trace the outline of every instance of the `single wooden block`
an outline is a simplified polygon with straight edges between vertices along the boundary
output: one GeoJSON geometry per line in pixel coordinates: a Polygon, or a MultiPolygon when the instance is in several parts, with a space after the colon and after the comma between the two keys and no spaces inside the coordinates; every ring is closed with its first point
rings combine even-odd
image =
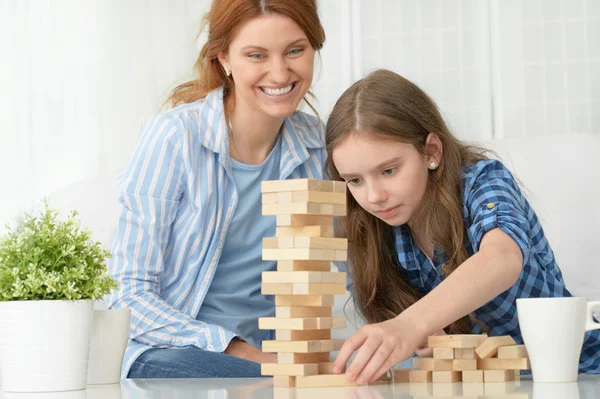
{"type": "Polygon", "coordinates": [[[432,382],[432,371],[426,370],[411,370],[409,373],[409,382],[412,383],[425,383],[432,382]]]}
{"type": "Polygon", "coordinates": [[[326,294],[344,294],[347,292],[345,283],[293,283],[293,294],[309,295],[313,294],[317,294],[321,295],[326,294]]]}
{"type": "Polygon", "coordinates": [[[299,227],[312,226],[316,225],[321,226],[333,227],[333,216],[304,215],[277,215],[276,220],[276,226],[281,227],[299,227]]]}
{"type": "Polygon", "coordinates": [[[314,260],[310,261],[294,260],[281,260],[277,262],[277,271],[281,272],[304,271],[325,271],[323,272],[331,271],[332,267],[331,261],[326,261],[314,260]]]}
{"type": "Polygon", "coordinates": [[[477,361],[478,369],[483,370],[527,370],[531,369],[530,363],[528,358],[515,359],[486,358],[488,359],[482,359],[477,361]]]}
{"type": "MultiPolygon", "coordinates": [[[[466,334],[462,335],[450,335],[428,336],[428,346],[431,348],[474,348],[478,347],[483,339],[484,335],[466,334]]],[[[487,335],[484,336],[487,338],[487,335]]]]}
{"type": "Polygon", "coordinates": [[[452,348],[433,348],[433,358],[436,359],[443,359],[447,360],[450,359],[454,359],[455,355],[454,354],[454,349],[452,348]]]}
{"type": "Polygon", "coordinates": [[[261,366],[261,374],[273,376],[277,375],[286,376],[302,376],[317,375],[318,371],[318,364],[289,364],[267,363],[262,363],[261,366]]]}
{"type": "Polygon", "coordinates": [[[456,371],[468,371],[477,370],[478,366],[477,360],[475,359],[454,359],[453,362],[453,370],[456,371]]]}
{"type": "Polygon", "coordinates": [[[475,352],[474,348],[455,348],[454,351],[455,359],[476,359],[475,352]]]}
{"type": "Polygon", "coordinates": [[[293,192],[292,199],[293,202],[309,202],[331,204],[338,204],[345,205],[347,200],[346,192],[341,193],[337,192],[310,191],[299,191],[297,192],[293,192]]]}
{"type": "Polygon", "coordinates": [[[525,345],[513,345],[511,346],[507,346],[499,347],[497,357],[503,359],[512,359],[527,358],[528,354],[525,345]]]}
{"type": "Polygon", "coordinates": [[[293,376],[273,376],[273,386],[276,387],[287,387],[285,388],[291,387],[295,387],[295,377],[293,376]]]}
{"type": "Polygon", "coordinates": [[[514,372],[511,370],[484,370],[484,382],[503,382],[510,381],[514,380],[514,372]]]}
{"type": "Polygon", "coordinates": [[[406,368],[393,368],[391,369],[392,379],[393,383],[403,383],[408,382],[410,381],[409,377],[410,373],[413,370],[406,368]]]}
{"type": "Polygon", "coordinates": [[[461,381],[461,371],[432,371],[432,383],[452,383],[461,381]]]}
{"type": "Polygon", "coordinates": [[[346,216],[346,205],[332,204],[325,204],[306,202],[293,202],[295,203],[273,204],[262,204],[262,215],[267,216],[290,215],[317,215],[340,216],[346,216]]]}
{"type": "Polygon", "coordinates": [[[262,260],[274,260],[278,261],[285,260],[317,260],[332,261],[345,260],[346,254],[346,250],[329,250],[305,248],[292,248],[288,249],[262,249],[262,260]]]}
{"type": "MultiPolygon", "coordinates": [[[[319,363],[330,362],[330,352],[299,353],[295,353],[281,352],[277,354],[277,362],[281,364],[298,364],[319,363]]],[[[319,374],[323,374],[320,371],[319,374]]]]}
{"type": "Polygon", "coordinates": [[[438,371],[453,371],[453,361],[451,360],[428,358],[417,357],[413,359],[413,368],[417,370],[438,371]]]}
{"type": "Polygon", "coordinates": [[[263,195],[262,193],[261,202],[263,204],[273,204],[278,203],[278,193],[264,193],[263,195]]]}
{"type": "Polygon", "coordinates": [[[516,344],[514,340],[511,336],[499,336],[495,337],[489,337],[475,349],[476,354],[479,359],[485,359],[490,358],[496,355],[499,347],[506,346],[511,346],[516,344]]]}
{"type": "Polygon", "coordinates": [[[339,350],[343,344],[344,340],[342,339],[332,339],[328,340],[293,341],[264,340],[262,343],[262,352],[283,352],[304,353],[327,352],[339,350]]]}
{"type": "Polygon", "coordinates": [[[275,306],[334,306],[334,295],[275,295],[275,306]]]}
{"type": "Polygon", "coordinates": [[[276,236],[279,237],[299,236],[310,237],[334,237],[334,230],[333,226],[320,226],[315,226],[291,227],[276,227],[276,236]]]}
{"type": "Polygon", "coordinates": [[[344,181],[333,181],[333,191],[337,193],[346,193],[347,191],[347,183],[344,181]]]}
{"type": "Polygon", "coordinates": [[[317,191],[334,192],[335,185],[333,181],[329,180],[325,180],[303,178],[303,179],[274,180],[261,182],[261,193],[283,192],[294,191],[317,191]]]}
{"type": "Polygon", "coordinates": [[[335,250],[335,260],[338,261],[346,261],[347,259],[347,251],[345,250],[335,250]]]}
{"type": "Polygon", "coordinates": [[[318,373],[319,375],[324,374],[334,374],[333,370],[334,366],[334,362],[327,361],[325,362],[318,363],[318,373]]]}
{"type": "Polygon", "coordinates": [[[290,307],[276,307],[275,313],[275,317],[287,318],[308,317],[325,317],[332,316],[332,307],[311,307],[294,306],[290,307]]]}
{"type": "Polygon", "coordinates": [[[322,329],[324,330],[275,330],[276,340],[285,341],[295,341],[314,340],[318,340],[331,339],[331,330],[322,329]]]}
{"type": "Polygon", "coordinates": [[[318,271],[295,271],[291,272],[273,271],[262,272],[262,283],[327,283],[346,284],[346,272],[332,272],[328,271],[324,272],[318,271]]]}
{"type": "Polygon", "coordinates": [[[261,283],[261,293],[264,295],[280,295],[284,294],[293,295],[293,283],[261,283]]]}
{"type": "Polygon", "coordinates": [[[263,249],[282,249],[303,248],[326,249],[337,249],[346,250],[348,245],[348,240],[344,238],[320,237],[288,236],[283,237],[263,237],[263,249]]]}
{"type": "Polygon", "coordinates": [[[484,377],[483,370],[465,370],[467,371],[462,371],[462,381],[465,383],[480,383],[484,382],[484,377]]]}
{"type": "Polygon", "coordinates": [[[343,328],[346,326],[346,318],[343,316],[336,316],[332,317],[321,317],[299,318],[287,318],[265,317],[258,318],[259,329],[270,330],[313,330],[320,329],[343,328]]]}
{"type": "Polygon", "coordinates": [[[345,374],[326,374],[322,375],[317,375],[298,377],[296,379],[296,388],[307,387],[327,387],[346,386],[350,386],[359,385],[354,381],[350,381],[346,379],[345,374]]]}
{"type": "Polygon", "coordinates": [[[295,248],[294,243],[294,237],[263,237],[262,248],[265,249],[290,249],[295,248]]]}

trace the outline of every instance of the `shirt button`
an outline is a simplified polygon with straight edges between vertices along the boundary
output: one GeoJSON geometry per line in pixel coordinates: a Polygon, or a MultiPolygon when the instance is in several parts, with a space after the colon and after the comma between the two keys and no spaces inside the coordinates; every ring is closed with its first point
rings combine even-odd
{"type": "Polygon", "coordinates": [[[207,349],[212,351],[213,349],[214,351],[214,347],[212,345],[208,345],[207,348],[207,349]]]}
{"type": "Polygon", "coordinates": [[[182,345],[182,340],[179,338],[176,339],[176,344],[178,345],[182,345]]]}
{"type": "Polygon", "coordinates": [[[492,209],[497,205],[494,203],[488,203],[487,206],[488,209],[492,209]]]}
{"type": "Polygon", "coordinates": [[[443,272],[446,273],[448,272],[448,266],[447,264],[443,264],[442,267],[441,266],[443,272]]]}

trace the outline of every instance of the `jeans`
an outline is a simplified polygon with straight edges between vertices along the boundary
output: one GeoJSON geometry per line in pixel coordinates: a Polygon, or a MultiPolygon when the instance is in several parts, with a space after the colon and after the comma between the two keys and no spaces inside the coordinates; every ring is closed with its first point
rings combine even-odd
{"type": "Polygon", "coordinates": [[[261,377],[261,364],[222,353],[205,351],[192,346],[180,349],[168,349],[152,348],[138,357],[131,367],[127,378],[242,378],[261,377]]]}

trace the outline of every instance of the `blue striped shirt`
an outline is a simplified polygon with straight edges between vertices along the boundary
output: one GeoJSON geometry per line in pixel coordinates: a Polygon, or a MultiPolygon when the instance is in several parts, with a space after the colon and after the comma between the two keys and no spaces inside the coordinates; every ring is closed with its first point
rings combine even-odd
{"type": "MultiPolygon", "coordinates": [[[[517,316],[516,299],[534,297],[567,297],[572,296],[566,287],[553,253],[539,220],[508,169],[498,160],[484,160],[463,169],[463,214],[467,237],[467,249],[471,256],[478,251],[483,237],[490,230],[499,228],[513,239],[519,247],[523,256],[523,267],[518,280],[513,286],[474,312],[475,316],[490,329],[490,336],[511,335],[519,344],[523,343],[517,316]]],[[[435,250],[433,259],[429,259],[414,242],[407,226],[394,227],[396,234],[396,249],[402,270],[409,283],[422,295],[427,294],[441,283],[445,274],[442,267],[448,260],[446,253],[435,250]]],[[[600,373],[600,330],[587,331],[580,360],[579,371],[583,373],[600,373]]],[[[479,326],[473,325],[472,333],[476,334],[483,333],[479,326]]]]}
{"type": "MultiPolygon", "coordinates": [[[[130,161],[120,178],[120,201],[122,208],[112,249],[113,257],[108,265],[110,273],[119,283],[119,288],[107,297],[107,306],[117,308],[131,307],[130,338],[123,361],[121,378],[126,378],[132,363],[149,348],[178,348],[192,346],[221,353],[236,334],[218,325],[195,320],[215,273],[228,229],[239,199],[232,173],[227,125],[224,117],[222,89],[217,89],[196,102],[182,105],[154,117],[144,124],[138,144],[130,161]]],[[[296,112],[284,120],[281,130],[281,149],[279,163],[279,178],[323,178],[325,157],[324,142],[325,126],[313,117],[301,112],[296,112]]]]}

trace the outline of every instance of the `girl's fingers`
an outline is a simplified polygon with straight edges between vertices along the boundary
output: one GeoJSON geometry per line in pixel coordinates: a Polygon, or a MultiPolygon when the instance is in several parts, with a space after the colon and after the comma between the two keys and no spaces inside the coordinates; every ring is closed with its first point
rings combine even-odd
{"type": "MultiPolygon", "coordinates": [[[[346,373],[346,378],[349,380],[355,380],[357,376],[361,374],[365,367],[372,357],[374,353],[376,353],[379,348],[381,344],[381,340],[371,337],[364,342],[357,354],[351,363],[346,373]]],[[[365,381],[356,381],[360,384],[367,382],[365,381]]]]}
{"type": "Polygon", "coordinates": [[[431,348],[426,347],[424,348],[420,348],[414,351],[420,357],[432,357],[433,355],[433,349],[431,348]]]}
{"type": "Polygon", "coordinates": [[[352,354],[364,343],[367,338],[367,336],[362,329],[353,334],[349,339],[347,339],[341,348],[334,362],[333,373],[339,374],[343,370],[352,354]]]}
{"type": "Polygon", "coordinates": [[[359,377],[358,375],[357,382],[361,384],[371,381],[380,375],[375,375],[377,371],[386,366],[389,359],[395,348],[392,346],[383,342],[372,355],[361,371],[359,377]]]}

